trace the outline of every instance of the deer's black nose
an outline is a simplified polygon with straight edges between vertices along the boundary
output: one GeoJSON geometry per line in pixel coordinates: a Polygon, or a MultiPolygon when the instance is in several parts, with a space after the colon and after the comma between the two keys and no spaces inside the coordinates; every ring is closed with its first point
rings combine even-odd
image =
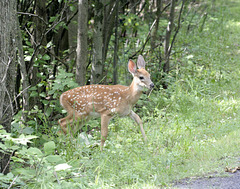
{"type": "Polygon", "coordinates": [[[150,86],[150,88],[154,88],[154,83],[151,83],[150,86]]]}

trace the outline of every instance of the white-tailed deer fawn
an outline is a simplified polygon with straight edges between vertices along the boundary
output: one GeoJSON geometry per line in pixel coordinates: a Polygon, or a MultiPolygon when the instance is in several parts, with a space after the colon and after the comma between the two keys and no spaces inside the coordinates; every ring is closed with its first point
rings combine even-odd
{"type": "MultiPolygon", "coordinates": [[[[89,85],[75,88],[65,92],[60,96],[60,102],[64,109],[68,112],[68,116],[64,118],[59,120],[59,123],[63,132],[66,134],[68,129],[67,124],[71,124],[75,119],[78,123],[78,128],[80,127],[81,123],[88,120],[90,117],[97,116],[101,116],[101,150],[107,137],[108,131],[108,126],[110,119],[117,115],[121,117],[124,116],[130,116],[136,123],[140,125],[141,133],[146,141],[146,136],[144,131],[142,122],[139,116],[135,113],[132,110],[133,105],[137,102],[141,95],[144,87],[150,89],[154,87],[154,85],[150,78],[150,74],[145,70],[145,62],[143,57],[140,54],[137,61],[138,70],[133,60],[129,60],[128,67],[129,72],[133,75],[133,80],[130,86],[114,85],[89,85]]],[[[76,133],[77,129],[74,129],[76,133]]]]}

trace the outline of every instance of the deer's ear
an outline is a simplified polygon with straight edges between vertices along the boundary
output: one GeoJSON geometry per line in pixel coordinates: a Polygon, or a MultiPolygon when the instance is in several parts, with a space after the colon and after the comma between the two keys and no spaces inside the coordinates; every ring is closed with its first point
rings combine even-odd
{"type": "Polygon", "coordinates": [[[128,69],[130,73],[134,75],[136,72],[137,71],[136,64],[130,59],[128,63],[128,69]]]}
{"type": "Polygon", "coordinates": [[[145,70],[145,61],[142,55],[140,55],[138,56],[137,65],[139,69],[144,68],[145,70]]]}

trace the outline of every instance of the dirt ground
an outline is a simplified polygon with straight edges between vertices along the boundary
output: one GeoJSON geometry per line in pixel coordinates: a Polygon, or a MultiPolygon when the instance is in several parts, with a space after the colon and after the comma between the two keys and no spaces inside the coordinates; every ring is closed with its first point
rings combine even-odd
{"type": "Polygon", "coordinates": [[[237,172],[233,173],[227,173],[225,177],[225,174],[224,177],[217,176],[201,178],[193,179],[186,179],[179,181],[175,184],[173,188],[180,189],[240,189],[240,171],[238,170],[237,172]]]}

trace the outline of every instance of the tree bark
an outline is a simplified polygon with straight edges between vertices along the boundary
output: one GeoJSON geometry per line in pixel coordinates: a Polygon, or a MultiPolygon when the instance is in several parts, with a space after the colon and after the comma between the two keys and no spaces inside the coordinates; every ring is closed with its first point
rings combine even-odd
{"type": "Polygon", "coordinates": [[[177,26],[175,30],[176,30],[172,38],[170,47],[169,48],[169,55],[171,53],[175,40],[180,29],[181,25],[181,18],[183,9],[185,4],[185,0],[182,0],[182,4],[179,12],[177,26]]]}
{"type": "Polygon", "coordinates": [[[22,39],[21,32],[18,20],[17,21],[17,45],[18,53],[17,60],[18,58],[18,63],[20,66],[20,70],[22,82],[22,118],[22,119],[25,123],[27,120],[26,112],[30,110],[29,107],[29,93],[28,89],[30,86],[29,80],[27,72],[26,65],[24,59],[23,50],[22,39]]]}
{"type": "MultiPolygon", "coordinates": [[[[70,21],[68,25],[68,40],[70,55],[69,54],[70,60],[75,61],[76,59],[76,52],[77,44],[78,28],[78,13],[74,15],[72,11],[68,10],[67,15],[68,18],[66,19],[70,20],[70,21]]],[[[74,7],[78,8],[78,4],[76,1],[74,4],[74,7]]]]}
{"type": "Polygon", "coordinates": [[[166,74],[167,72],[168,74],[169,70],[170,65],[169,67],[170,50],[170,43],[171,35],[173,28],[174,24],[175,8],[176,0],[172,0],[171,4],[169,20],[168,25],[166,31],[164,43],[164,61],[163,70],[166,74]]]}
{"type": "MultiPolygon", "coordinates": [[[[102,62],[105,63],[107,58],[108,49],[110,40],[113,33],[113,29],[115,25],[116,20],[117,6],[117,2],[119,1],[111,0],[109,3],[104,6],[103,27],[103,48],[102,46],[103,55],[102,62]]],[[[104,70],[103,68],[103,75],[107,75],[107,71],[109,70],[104,70]]],[[[107,77],[105,77],[103,83],[106,82],[107,77]]]]}
{"type": "Polygon", "coordinates": [[[119,0],[117,0],[116,3],[116,9],[115,24],[115,33],[114,48],[114,56],[113,71],[113,84],[115,85],[119,82],[117,81],[118,79],[117,69],[118,67],[118,10],[119,0]]]}
{"type": "Polygon", "coordinates": [[[102,48],[103,54],[103,64],[106,60],[108,49],[109,44],[110,40],[113,30],[115,21],[116,9],[116,2],[115,0],[111,0],[110,3],[104,6],[104,10],[103,23],[104,27],[103,28],[103,50],[102,48]]]}
{"type": "MultiPolygon", "coordinates": [[[[47,41],[45,33],[47,25],[45,24],[47,23],[46,0],[40,0],[42,1],[36,0],[35,0],[36,6],[36,15],[39,15],[34,20],[36,24],[34,29],[34,41],[32,41],[34,48],[36,53],[32,56],[39,57],[37,56],[40,54],[44,54],[44,49],[40,48],[42,45],[46,47],[47,41]]],[[[41,79],[38,77],[39,69],[39,68],[33,65],[35,64],[33,63],[30,65],[32,66],[30,74],[31,82],[31,86],[36,86],[40,81],[41,83],[41,79]]],[[[30,107],[28,108],[32,109],[35,105],[38,106],[39,109],[43,109],[43,105],[40,100],[40,96],[38,96],[30,98],[30,107]]],[[[42,89],[38,88],[38,91],[39,93],[44,90],[41,88],[42,89]]],[[[32,57],[32,61],[36,58],[32,57]]]]}
{"type": "Polygon", "coordinates": [[[157,36],[157,32],[159,27],[159,22],[161,15],[162,4],[162,0],[157,0],[157,9],[155,19],[156,17],[156,23],[154,29],[152,33],[151,46],[151,48],[153,51],[156,45],[157,36]]]}
{"type": "Polygon", "coordinates": [[[94,12],[94,19],[93,38],[93,58],[92,62],[91,79],[91,84],[96,84],[100,82],[102,78],[103,72],[103,50],[102,52],[103,46],[103,12],[105,4],[104,3],[105,0],[98,0],[100,1],[96,1],[94,12]]]}
{"type": "Polygon", "coordinates": [[[88,0],[79,0],[78,7],[78,27],[77,46],[77,52],[76,71],[76,82],[81,86],[86,84],[86,69],[88,54],[88,46],[87,42],[88,34],[87,36],[88,28],[87,30],[88,24],[87,25],[88,19],[88,0]]]}
{"type": "MultiPolygon", "coordinates": [[[[13,104],[15,93],[15,88],[16,66],[16,18],[17,20],[16,13],[16,0],[0,0],[0,30],[1,34],[0,39],[0,123],[8,133],[11,131],[11,123],[14,112],[14,102],[13,104]]],[[[9,172],[9,160],[10,156],[8,154],[0,153],[0,172],[6,174],[9,172]]]]}

